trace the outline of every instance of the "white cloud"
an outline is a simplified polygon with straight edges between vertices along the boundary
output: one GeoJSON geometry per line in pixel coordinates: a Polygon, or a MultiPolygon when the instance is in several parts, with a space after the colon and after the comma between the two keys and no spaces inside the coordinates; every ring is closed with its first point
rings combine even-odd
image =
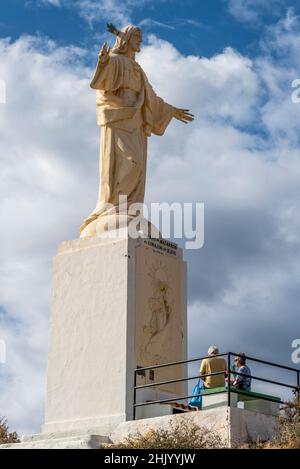
{"type": "Polygon", "coordinates": [[[299,134],[296,123],[299,119],[299,113],[300,107],[293,103],[291,98],[293,90],[291,87],[293,81],[299,77],[299,69],[298,65],[299,57],[299,46],[300,34],[299,30],[300,18],[294,15],[292,10],[288,10],[287,15],[274,26],[268,27],[265,38],[261,42],[261,47],[265,55],[257,60],[258,73],[262,76],[263,85],[268,96],[272,96],[272,99],[267,100],[262,109],[262,121],[275,142],[279,144],[284,141],[285,145],[292,147],[299,147],[300,141],[299,134]]]}
{"type": "Polygon", "coordinates": [[[228,10],[230,14],[240,21],[254,23],[260,20],[262,14],[268,13],[270,16],[276,15],[281,11],[280,8],[284,5],[284,1],[282,0],[228,0],[228,10]]]}
{"type": "Polygon", "coordinates": [[[101,19],[105,19],[117,23],[118,27],[122,27],[130,23],[131,8],[129,6],[130,3],[126,0],[120,3],[119,1],[115,0],[102,0],[98,1],[92,0],[78,0],[76,6],[78,9],[80,14],[91,26],[96,21],[101,19]]]}
{"type": "MultiPolygon", "coordinates": [[[[49,6],[60,7],[61,5],[61,0],[36,0],[38,6],[49,6]]],[[[29,5],[30,1],[30,0],[27,2],[29,5]]]]}
{"type": "MultiPolygon", "coordinates": [[[[88,23],[92,28],[94,23],[100,20],[105,20],[109,22],[116,22],[117,27],[123,27],[131,23],[131,16],[134,9],[140,8],[150,0],[122,0],[121,2],[118,0],[35,0],[37,6],[52,6],[70,8],[76,9],[81,17],[88,22],[88,23]]],[[[28,0],[33,4],[34,0],[28,0]]]]}
{"type": "Polygon", "coordinates": [[[21,431],[37,430],[43,414],[44,382],[47,346],[47,332],[50,300],[51,278],[51,259],[59,242],[66,237],[76,237],[78,233],[78,222],[86,213],[93,201],[82,187],[82,181],[88,180],[97,184],[96,160],[92,168],[85,155],[98,153],[98,132],[95,124],[94,97],[88,86],[90,71],[79,65],[83,52],[75,48],[57,49],[51,41],[28,38],[20,39],[11,45],[8,41],[0,41],[1,73],[7,85],[7,104],[0,108],[1,204],[2,229],[1,233],[0,304],[5,312],[0,323],[0,337],[7,343],[7,364],[0,369],[1,376],[0,413],[6,415],[12,427],[16,427],[21,431]]]}
{"type": "MultiPolygon", "coordinates": [[[[286,348],[289,354],[290,337],[295,329],[299,301],[295,286],[299,273],[298,213],[300,204],[299,189],[300,175],[298,131],[300,107],[291,102],[289,80],[297,68],[295,45],[298,41],[295,20],[289,17],[289,29],[280,22],[265,38],[263,53],[251,60],[230,49],[209,59],[181,55],[171,44],[152,37],[138,58],[158,93],[174,105],[190,107],[196,114],[196,121],[188,127],[173,121],[163,138],[150,138],[147,199],[153,201],[204,201],[206,205],[206,243],[203,249],[189,257],[190,313],[194,326],[190,339],[190,351],[204,353],[208,342],[220,341],[221,346],[228,347],[233,336],[236,345],[247,329],[247,351],[258,353],[281,353],[286,348]],[[271,53],[275,37],[285,50],[284,58],[274,59],[271,53]],[[272,319],[272,334],[263,334],[272,319]],[[284,310],[287,317],[273,319],[284,310]]],[[[0,40],[0,71],[7,85],[7,104],[0,107],[1,220],[0,303],[2,307],[0,337],[7,342],[7,364],[0,367],[0,413],[6,415],[12,428],[22,432],[37,432],[42,421],[45,375],[47,326],[50,308],[51,260],[60,241],[77,237],[79,224],[94,206],[97,191],[99,136],[95,121],[94,92],[88,86],[92,71],[84,66],[88,52],[74,47],[62,48],[47,39],[23,37],[13,43],[0,40]]]]}
{"type": "Polygon", "coordinates": [[[145,48],[140,59],[141,63],[151,71],[151,79],[155,88],[159,87],[161,94],[177,104],[184,106],[188,103],[199,117],[225,120],[229,119],[237,124],[241,124],[254,118],[253,110],[259,99],[259,81],[254,71],[251,61],[230,48],[225,49],[223,53],[208,59],[194,56],[184,57],[170,44],[150,36],[150,47],[145,48]],[[195,95],[191,96],[190,89],[195,89],[195,95]],[[159,62],[161,67],[156,67],[159,62]],[[171,79],[176,76],[176,80],[171,79]],[[169,85],[172,80],[172,86],[169,85]]]}
{"type": "Polygon", "coordinates": [[[159,27],[167,29],[174,30],[176,29],[175,26],[157,21],[150,18],[145,18],[138,24],[141,28],[145,28],[159,27]]]}

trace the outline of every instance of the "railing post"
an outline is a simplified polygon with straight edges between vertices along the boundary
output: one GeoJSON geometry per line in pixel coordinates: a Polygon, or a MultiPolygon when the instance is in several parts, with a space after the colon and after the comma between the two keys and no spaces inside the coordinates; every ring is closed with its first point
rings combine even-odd
{"type": "Polygon", "coordinates": [[[231,354],[229,351],[227,358],[227,376],[228,382],[227,380],[228,386],[228,407],[232,406],[231,405],[231,395],[230,391],[231,379],[231,372],[230,365],[231,367],[230,360],[231,362],[230,358],[231,354]]]}
{"type": "Polygon", "coordinates": [[[136,405],[135,407],[136,401],[136,393],[137,377],[137,372],[138,371],[134,370],[134,384],[133,401],[133,420],[137,419],[136,418],[136,405]]]}

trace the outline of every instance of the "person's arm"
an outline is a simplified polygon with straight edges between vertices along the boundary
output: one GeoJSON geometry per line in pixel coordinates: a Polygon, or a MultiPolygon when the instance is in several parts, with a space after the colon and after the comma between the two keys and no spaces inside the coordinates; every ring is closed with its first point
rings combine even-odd
{"type": "Polygon", "coordinates": [[[232,384],[235,380],[236,376],[236,367],[234,364],[231,367],[231,369],[230,378],[232,384]]]}
{"type": "Polygon", "coordinates": [[[238,369],[239,374],[240,373],[242,374],[240,375],[236,375],[236,376],[235,380],[234,385],[243,383],[244,379],[242,375],[247,374],[245,368],[245,366],[244,368],[243,366],[238,369]]]}

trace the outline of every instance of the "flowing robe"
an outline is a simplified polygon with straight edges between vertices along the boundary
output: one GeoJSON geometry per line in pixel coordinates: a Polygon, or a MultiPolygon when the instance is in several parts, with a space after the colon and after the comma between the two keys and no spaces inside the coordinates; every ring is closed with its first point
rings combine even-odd
{"type": "Polygon", "coordinates": [[[100,157],[100,179],[98,199],[96,207],[89,217],[85,219],[80,229],[81,233],[92,222],[111,213],[122,213],[122,208],[119,204],[119,195],[126,195],[128,204],[144,202],[147,156],[147,139],[151,134],[162,135],[174,114],[174,107],[166,103],[156,95],[142,69],[138,63],[123,54],[112,53],[107,64],[98,64],[91,86],[96,92],[97,123],[101,128],[100,157]]]}

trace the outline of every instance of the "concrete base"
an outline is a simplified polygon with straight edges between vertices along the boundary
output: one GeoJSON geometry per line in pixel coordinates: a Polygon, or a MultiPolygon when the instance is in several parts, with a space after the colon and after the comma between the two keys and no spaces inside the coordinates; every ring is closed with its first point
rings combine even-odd
{"type": "MultiPolygon", "coordinates": [[[[231,393],[230,399],[231,401],[231,407],[237,407],[249,411],[253,411],[262,414],[277,416],[279,416],[280,411],[280,407],[279,403],[265,400],[261,399],[257,399],[251,396],[246,396],[236,393],[231,393]]],[[[212,409],[223,406],[227,406],[228,400],[228,392],[220,392],[216,394],[203,394],[202,399],[202,410],[212,409]]]]}
{"type": "MultiPolygon", "coordinates": [[[[101,435],[108,435],[119,423],[133,418],[133,401],[134,369],[162,363],[179,361],[186,359],[186,265],[182,258],[182,251],[175,245],[165,240],[133,239],[126,238],[110,239],[86,238],[62,243],[54,260],[52,305],[50,332],[45,422],[41,431],[46,434],[79,431],[89,432],[90,428],[101,428],[101,435]]],[[[183,365],[170,368],[152,371],[156,382],[186,375],[183,365]]],[[[169,397],[186,394],[186,382],[154,389],[159,400],[167,393],[169,397]]],[[[138,376],[137,384],[147,384],[151,379],[148,372],[138,376]]],[[[143,391],[137,391],[137,398],[143,400],[143,391]]]]}
{"type": "Polygon", "coordinates": [[[249,411],[253,411],[264,414],[269,415],[278,416],[280,412],[280,404],[278,403],[267,401],[261,400],[263,399],[241,400],[239,398],[239,404],[242,404],[242,408],[249,411]]]}
{"type": "Polygon", "coordinates": [[[261,414],[251,411],[235,408],[229,408],[224,406],[216,409],[164,416],[120,423],[109,436],[101,436],[102,430],[96,429],[83,433],[78,432],[54,434],[43,434],[25,438],[22,443],[7,445],[1,445],[0,449],[74,449],[78,448],[92,449],[103,448],[103,444],[111,442],[117,444],[130,435],[147,433],[150,429],[169,428],[173,421],[179,422],[185,419],[191,419],[201,428],[205,428],[212,431],[222,439],[225,447],[232,448],[238,447],[243,444],[258,441],[266,441],[270,439],[275,435],[277,428],[277,419],[273,416],[261,414]]]}
{"type": "Polygon", "coordinates": [[[108,437],[98,435],[97,432],[76,432],[52,434],[39,434],[21,438],[22,442],[15,444],[8,444],[0,445],[0,449],[98,449],[102,448],[104,444],[110,441],[108,437]]]}
{"type": "Polygon", "coordinates": [[[97,429],[97,431],[101,430],[101,435],[108,436],[116,427],[120,422],[126,421],[126,417],[125,413],[123,414],[113,415],[100,417],[80,419],[69,420],[64,420],[50,423],[42,425],[42,432],[47,435],[51,434],[56,435],[75,432],[80,432],[91,433],[91,429],[97,429]]]}
{"type": "MultiPolygon", "coordinates": [[[[219,407],[226,406],[227,406],[228,400],[228,396],[227,392],[223,392],[225,393],[212,394],[212,395],[208,394],[202,396],[202,410],[207,410],[219,407]]],[[[231,393],[232,405],[236,406],[237,399],[237,395],[232,395],[231,393]]]]}
{"type": "Polygon", "coordinates": [[[273,416],[261,414],[237,408],[231,408],[223,406],[219,408],[194,412],[179,414],[165,416],[121,423],[109,437],[116,444],[125,438],[136,433],[148,433],[149,429],[168,428],[173,421],[179,422],[183,419],[192,419],[201,428],[205,428],[212,431],[222,439],[225,447],[232,448],[239,447],[241,444],[254,442],[258,440],[263,441],[269,440],[275,435],[277,427],[277,419],[273,416]]]}

